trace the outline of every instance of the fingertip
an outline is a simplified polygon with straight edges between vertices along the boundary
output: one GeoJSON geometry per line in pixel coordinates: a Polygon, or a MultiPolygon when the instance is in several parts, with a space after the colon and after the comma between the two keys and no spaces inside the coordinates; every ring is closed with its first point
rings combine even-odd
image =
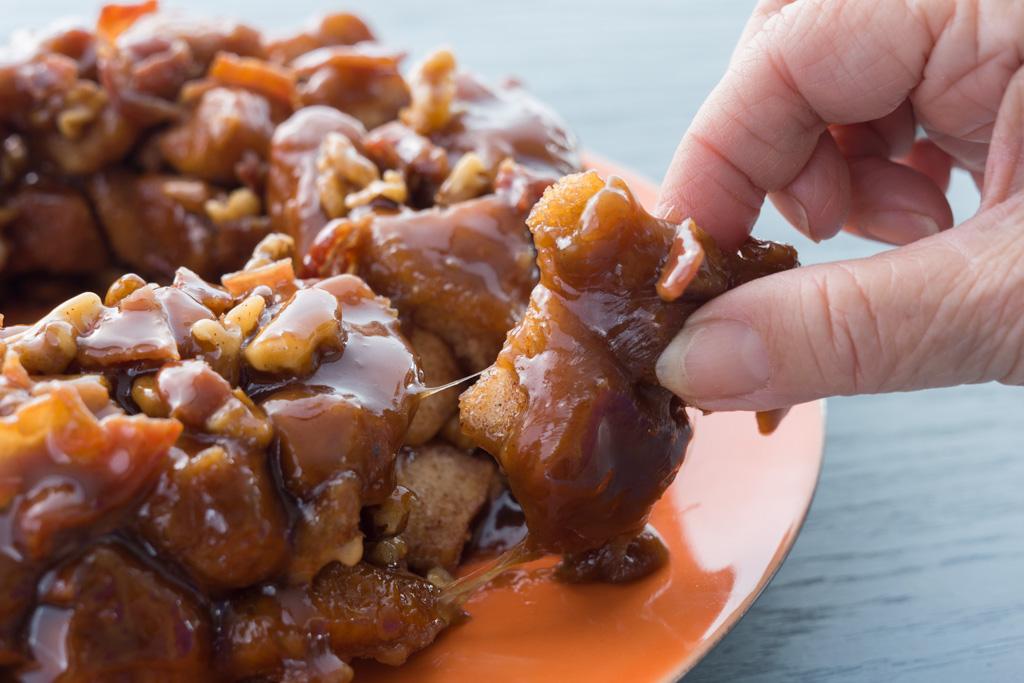
{"type": "Polygon", "coordinates": [[[737,248],[749,234],[759,214],[764,198],[764,192],[755,187],[744,174],[689,133],[680,144],[661,185],[655,210],[656,215],[676,223],[690,217],[725,249],[737,248]]]}
{"type": "Polygon", "coordinates": [[[741,320],[701,318],[686,326],[668,346],[656,364],[656,373],[660,383],[670,391],[696,405],[708,405],[712,402],[746,396],[764,387],[770,379],[770,361],[766,342],[751,325],[741,320]]]}
{"type": "Polygon", "coordinates": [[[898,161],[927,176],[943,193],[948,191],[953,163],[952,157],[941,149],[930,140],[924,139],[915,142],[908,154],[898,161]]]}
{"type": "Polygon", "coordinates": [[[883,117],[868,122],[830,126],[830,130],[843,155],[848,158],[875,156],[886,158],[907,155],[911,150],[916,136],[916,124],[913,109],[908,99],[898,107],[883,117]]]}
{"type": "Polygon", "coordinates": [[[821,241],[811,231],[807,210],[799,199],[788,191],[780,191],[769,195],[770,200],[776,209],[793,227],[806,236],[816,241],[821,241]]]}
{"type": "Polygon", "coordinates": [[[851,209],[846,228],[853,233],[892,244],[906,244],[950,228],[953,224],[953,214],[944,193],[930,177],[908,166],[876,157],[866,157],[849,161],[851,184],[851,209]]]}
{"type": "Polygon", "coordinates": [[[782,190],[768,195],[773,204],[794,227],[815,241],[819,241],[833,237],[842,229],[849,213],[851,192],[849,167],[832,136],[826,131],[820,137],[817,145],[809,160],[793,181],[782,190]]]}

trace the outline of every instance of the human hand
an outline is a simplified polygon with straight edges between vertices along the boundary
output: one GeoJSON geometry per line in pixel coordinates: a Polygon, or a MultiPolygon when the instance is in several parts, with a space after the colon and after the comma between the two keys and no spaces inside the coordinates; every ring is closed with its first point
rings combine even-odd
{"type": "Polygon", "coordinates": [[[694,314],[660,359],[657,370],[662,385],[704,409],[771,409],[825,396],[896,391],[989,381],[1024,385],[1024,69],[1024,4],[1006,0],[798,0],[761,2],[747,26],[728,71],[702,107],[680,145],[662,186],[660,213],[675,219],[691,216],[725,246],[736,246],[750,230],[767,195],[786,219],[815,240],[829,238],[842,229],[905,246],[868,258],[801,268],[754,281],[713,300],[694,314]],[[979,214],[955,228],[944,194],[953,163],[971,171],[982,190],[979,214]],[[916,126],[921,126],[928,137],[914,142],[916,126]]]}

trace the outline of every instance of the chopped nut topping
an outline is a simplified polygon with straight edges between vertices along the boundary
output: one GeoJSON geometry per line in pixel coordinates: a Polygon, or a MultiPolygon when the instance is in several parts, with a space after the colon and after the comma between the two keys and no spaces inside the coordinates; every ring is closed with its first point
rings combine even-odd
{"type": "Polygon", "coordinates": [[[234,389],[232,398],[227,401],[212,415],[206,420],[205,427],[212,433],[251,442],[258,448],[265,448],[274,436],[273,428],[263,411],[240,389],[234,389]]]}
{"type": "Polygon", "coordinates": [[[322,144],[320,154],[317,161],[317,169],[322,173],[330,171],[336,172],[347,182],[359,187],[363,187],[379,177],[379,171],[373,163],[358,152],[350,139],[341,133],[331,132],[326,137],[322,144]]]}
{"type": "Polygon", "coordinates": [[[244,300],[224,316],[224,322],[226,326],[233,326],[239,329],[244,338],[254,331],[266,306],[264,298],[253,294],[244,300]]]}
{"type": "Polygon", "coordinates": [[[60,305],[52,311],[48,318],[64,320],[73,326],[77,334],[82,334],[89,330],[99,318],[102,311],[102,303],[97,295],[91,292],[87,292],[76,296],[60,305]]]}
{"type": "Polygon", "coordinates": [[[447,125],[453,115],[452,104],[455,94],[455,74],[457,65],[453,53],[448,49],[439,49],[426,57],[414,70],[409,79],[411,88],[412,104],[400,113],[401,121],[420,133],[426,135],[442,129],[447,125]]]}
{"type": "Polygon", "coordinates": [[[243,269],[250,270],[273,263],[280,260],[292,258],[295,250],[295,243],[292,237],[281,233],[273,233],[263,238],[256,246],[252,256],[243,269]]]}
{"type": "Polygon", "coordinates": [[[169,407],[159,394],[155,375],[144,375],[135,379],[132,385],[131,394],[132,399],[143,413],[150,417],[164,418],[169,416],[170,412],[169,407]]]}
{"type": "Polygon", "coordinates": [[[491,173],[477,153],[470,152],[463,155],[455,165],[435,196],[435,202],[442,205],[449,205],[477,197],[487,193],[492,185],[491,173]]]}
{"type": "Polygon", "coordinates": [[[7,340],[8,347],[20,356],[22,365],[30,374],[58,374],[64,371],[77,355],[78,347],[77,338],[88,331],[99,318],[103,310],[102,304],[97,295],[91,292],[81,294],[60,305],[35,325],[7,340]]]}
{"type": "Polygon", "coordinates": [[[212,319],[202,319],[192,325],[190,333],[196,344],[201,350],[201,357],[228,382],[233,384],[238,381],[243,340],[245,335],[238,326],[212,319]]]}
{"type": "Polygon", "coordinates": [[[58,114],[56,122],[59,131],[65,138],[76,140],[81,138],[88,127],[94,123],[102,110],[107,104],[108,99],[104,90],[97,84],[91,81],[81,80],[75,86],[65,97],[65,108],[58,114]]]}
{"type": "Polygon", "coordinates": [[[335,296],[326,291],[313,288],[298,291],[269,324],[264,327],[245,349],[244,354],[249,365],[255,369],[263,372],[284,373],[302,376],[312,373],[315,362],[314,354],[323,346],[340,347],[342,341],[340,325],[340,304],[335,296]]]}
{"type": "Polygon", "coordinates": [[[259,198],[250,188],[240,188],[231,192],[225,199],[209,199],[204,204],[205,212],[215,224],[219,225],[249,217],[258,216],[261,212],[261,203],[259,198]]]}
{"type": "Polygon", "coordinates": [[[333,132],[328,134],[322,143],[317,161],[317,183],[321,204],[328,215],[332,218],[344,216],[348,211],[346,195],[369,186],[380,178],[379,170],[372,162],[361,155],[348,137],[340,133],[333,132]]]}
{"type": "Polygon", "coordinates": [[[73,327],[68,322],[61,320],[50,320],[41,322],[31,330],[9,342],[10,350],[18,354],[25,369],[30,373],[48,375],[61,373],[69,366],[77,354],[77,343],[73,327]]]}
{"type": "Polygon", "coordinates": [[[206,202],[211,198],[211,190],[209,185],[202,181],[183,178],[178,178],[164,181],[161,189],[165,196],[180,204],[191,213],[200,213],[204,211],[206,202]]]}
{"type": "Polygon", "coordinates": [[[429,582],[438,588],[442,588],[454,582],[454,577],[446,570],[442,567],[433,567],[426,573],[426,577],[429,582]]]}
{"type": "Polygon", "coordinates": [[[143,287],[147,284],[143,278],[131,272],[120,277],[109,287],[104,299],[104,304],[109,307],[115,306],[122,300],[133,292],[143,287]]]}
{"type": "Polygon", "coordinates": [[[404,204],[409,196],[403,175],[399,171],[389,170],[384,173],[383,179],[374,181],[361,191],[347,195],[344,202],[347,209],[350,209],[368,204],[378,198],[384,198],[399,204],[404,204]]]}
{"type": "Polygon", "coordinates": [[[199,347],[203,350],[203,354],[211,366],[227,379],[233,380],[237,374],[238,361],[240,357],[243,335],[240,329],[232,325],[225,325],[219,321],[210,319],[201,319],[194,323],[190,329],[191,335],[199,347]]]}
{"type": "Polygon", "coordinates": [[[401,535],[381,540],[373,545],[367,557],[368,561],[379,566],[395,566],[402,562],[408,553],[408,545],[401,535]]]}
{"type": "Polygon", "coordinates": [[[233,296],[240,296],[249,292],[262,285],[267,286],[274,291],[284,285],[292,283],[295,279],[294,268],[291,259],[282,259],[269,264],[228,274],[222,277],[222,284],[233,296]]]}

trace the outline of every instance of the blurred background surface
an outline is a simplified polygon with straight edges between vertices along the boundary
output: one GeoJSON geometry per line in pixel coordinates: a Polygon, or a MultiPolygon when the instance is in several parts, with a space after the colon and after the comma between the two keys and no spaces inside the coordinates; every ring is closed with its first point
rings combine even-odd
{"type": "MultiPolygon", "coordinates": [[[[770,587],[738,626],[686,681],[1018,681],[1024,670],[1024,390],[992,384],[908,394],[834,399],[829,404],[825,465],[814,505],[795,549],[770,587]]],[[[659,180],[692,116],[723,71],[753,3],[730,0],[633,0],[615,3],[580,0],[520,0],[509,3],[444,0],[350,0],[335,4],[312,0],[163,0],[163,6],[241,18],[266,30],[300,26],[312,14],[343,8],[363,15],[386,43],[408,49],[414,59],[442,43],[452,46],[463,66],[493,79],[513,74],[564,116],[588,148],[659,180]]],[[[818,246],[791,230],[769,206],[754,231],[760,236],[795,243],[805,263],[866,256],[883,247],[844,235],[818,246]]],[[[67,14],[93,18],[101,3],[90,0],[2,0],[0,36],[20,27],[37,27],[67,14]]],[[[977,194],[968,177],[957,174],[950,195],[958,221],[976,211],[977,194]]]]}

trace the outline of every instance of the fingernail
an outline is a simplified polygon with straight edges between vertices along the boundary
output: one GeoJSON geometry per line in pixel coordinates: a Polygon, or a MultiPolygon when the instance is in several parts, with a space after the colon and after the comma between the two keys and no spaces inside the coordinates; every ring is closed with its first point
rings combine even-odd
{"type": "Polygon", "coordinates": [[[899,211],[879,211],[862,216],[858,221],[857,230],[866,236],[893,244],[906,244],[936,234],[940,231],[937,222],[929,216],[915,212],[899,211]]]}
{"type": "Polygon", "coordinates": [[[752,393],[766,386],[770,378],[770,363],[766,346],[760,335],[746,323],[733,320],[710,320],[685,328],[669,345],[659,359],[656,369],[659,382],[675,394],[689,399],[706,400],[737,397],[752,393]]]}
{"type": "Polygon", "coordinates": [[[770,195],[770,199],[775,207],[783,217],[801,232],[806,235],[815,239],[810,230],[808,218],[806,210],[802,203],[791,194],[787,192],[775,192],[770,195]]]}

